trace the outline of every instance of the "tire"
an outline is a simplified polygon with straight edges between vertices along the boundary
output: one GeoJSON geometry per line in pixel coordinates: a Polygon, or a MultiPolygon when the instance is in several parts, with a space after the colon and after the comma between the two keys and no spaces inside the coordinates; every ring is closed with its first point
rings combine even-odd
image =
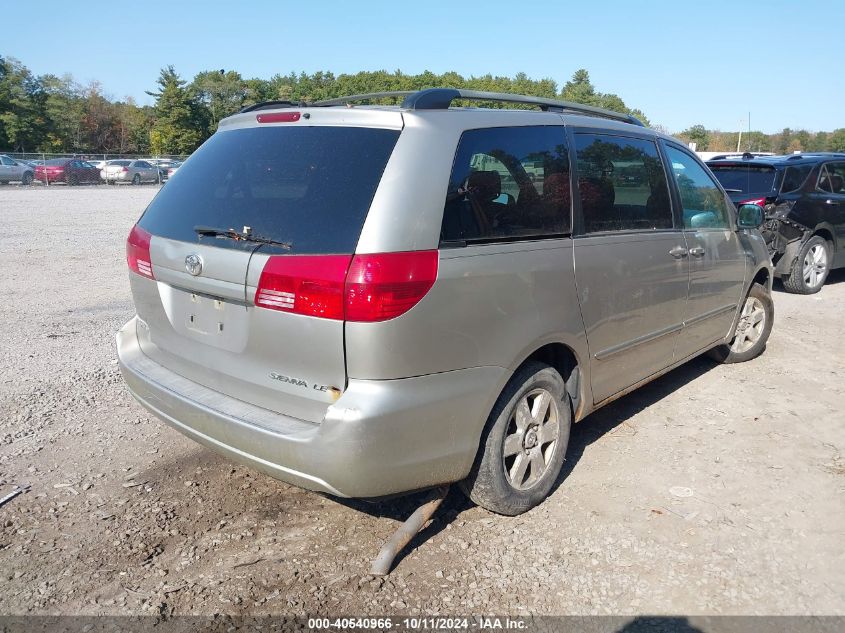
{"type": "Polygon", "coordinates": [[[461,484],[464,493],[477,504],[495,513],[512,516],[526,512],[543,501],[548,495],[559,476],[567,448],[572,418],[570,403],[563,380],[558,372],[550,366],[537,362],[530,362],[517,371],[502,391],[485,425],[478,454],[470,474],[461,484]],[[553,426],[556,420],[557,426],[556,433],[553,426]],[[519,415],[522,410],[529,415],[519,415]]]}
{"type": "Polygon", "coordinates": [[[773,326],[774,318],[774,306],[771,295],[764,286],[754,283],[750,289],[742,305],[740,315],[731,342],[725,345],[720,345],[710,351],[710,356],[719,362],[726,364],[744,362],[754,359],[764,351],[773,326]]]}
{"type": "Polygon", "coordinates": [[[79,183],[78,177],[74,175],[70,175],[66,177],[66,184],[69,186],[77,186],[79,183]]]}
{"type": "Polygon", "coordinates": [[[31,172],[26,172],[23,174],[22,181],[22,185],[27,186],[31,185],[33,181],[33,173],[31,172]]]}
{"type": "Polygon", "coordinates": [[[133,177],[132,180],[132,185],[136,185],[136,186],[141,184],[141,175],[136,173],[133,177]]]}
{"type": "Polygon", "coordinates": [[[830,271],[831,251],[830,245],[822,236],[814,235],[801,248],[792,264],[789,276],[783,279],[784,289],[788,292],[796,294],[813,294],[819,291],[824,284],[830,271]]]}

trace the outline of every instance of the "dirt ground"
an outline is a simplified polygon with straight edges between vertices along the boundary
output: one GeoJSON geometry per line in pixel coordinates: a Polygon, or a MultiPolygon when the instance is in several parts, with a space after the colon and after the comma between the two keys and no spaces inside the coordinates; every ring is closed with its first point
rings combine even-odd
{"type": "Polygon", "coordinates": [[[369,562],[420,496],[374,505],[336,500],[299,490],[232,463],[186,439],[146,413],[125,390],[115,360],[113,333],[133,315],[124,260],[124,238],[157,187],[5,188],[0,190],[0,497],[22,482],[32,488],[0,508],[0,614],[505,614],[845,614],[845,325],[845,271],[837,272],[817,296],[792,296],[775,287],[776,324],[766,353],[753,362],[725,367],[700,358],[592,415],[573,429],[564,475],[549,500],[526,515],[506,519],[472,506],[454,489],[444,507],[386,580],[368,577],[369,562]]]}

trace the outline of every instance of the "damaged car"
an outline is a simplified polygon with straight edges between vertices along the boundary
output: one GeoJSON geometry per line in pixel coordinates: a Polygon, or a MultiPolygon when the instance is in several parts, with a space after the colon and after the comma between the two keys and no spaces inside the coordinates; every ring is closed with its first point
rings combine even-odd
{"type": "Polygon", "coordinates": [[[761,228],[775,267],[775,275],[781,278],[785,291],[798,294],[811,294],[820,291],[832,269],[845,267],[845,153],[806,153],[783,156],[757,156],[747,153],[738,158],[712,159],[707,164],[738,207],[743,204],[757,204],[765,209],[766,220],[761,228]]]}

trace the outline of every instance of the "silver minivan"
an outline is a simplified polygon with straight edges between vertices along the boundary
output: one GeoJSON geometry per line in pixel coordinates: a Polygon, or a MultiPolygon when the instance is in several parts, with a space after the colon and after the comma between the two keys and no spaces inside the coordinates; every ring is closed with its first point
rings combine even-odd
{"type": "Polygon", "coordinates": [[[309,104],[274,102],[249,107],[221,122],[218,130],[158,193],[128,236],[127,257],[137,315],[116,334],[120,366],[131,393],[152,413],[194,440],[288,483],[342,497],[379,497],[457,481],[475,502],[497,513],[518,514],[543,501],[560,475],[571,425],[592,411],[706,351],[724,363],[748,360],[762,353],[773,323],[772,268],[761,234],[762,209],[748,204],[737,211],[707,168],[686,146],[617,113],[555,100],[448,89],[387,95],[404,99],[399,106],[361,105],[385,94],[357,96],[309,104]],[[453,107],[456,100],[515,102],[536,110],[453,107]]]}

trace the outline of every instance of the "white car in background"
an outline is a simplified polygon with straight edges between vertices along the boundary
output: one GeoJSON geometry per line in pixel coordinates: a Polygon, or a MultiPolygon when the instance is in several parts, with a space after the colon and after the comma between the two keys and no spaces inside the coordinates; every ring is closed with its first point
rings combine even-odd
{"type": "Polygon", "coordinates": [[[154,165],[144,160],[119,159],[109,161],[100,172],[101,178],[108,184],[114,184],[119,182],[130,183],[134,185],[139,185],[145,182],[159,182],[162,180],[160,170],[154,165]]]}

